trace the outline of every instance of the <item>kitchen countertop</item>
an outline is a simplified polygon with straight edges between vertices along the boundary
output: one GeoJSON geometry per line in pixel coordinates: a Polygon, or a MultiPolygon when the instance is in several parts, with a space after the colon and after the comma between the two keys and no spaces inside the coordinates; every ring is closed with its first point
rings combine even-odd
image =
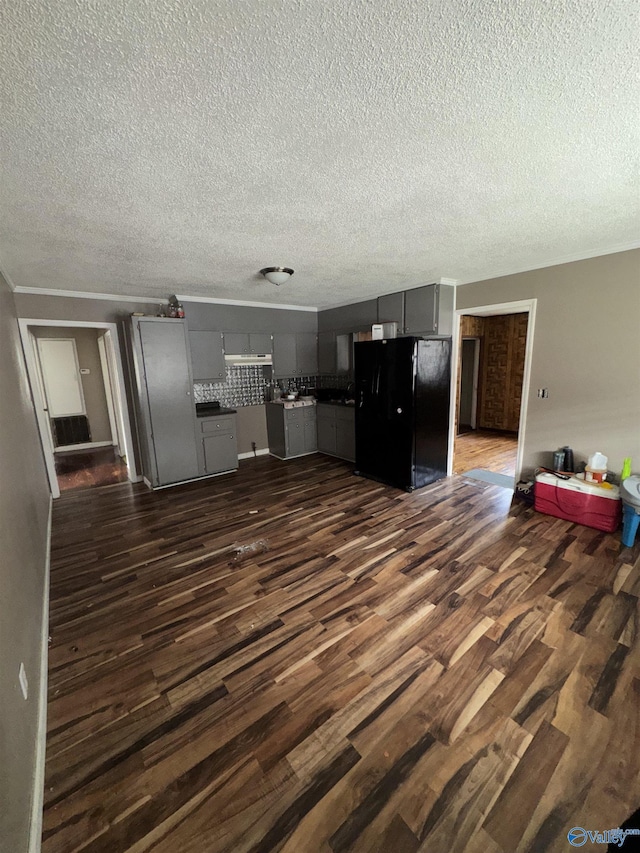
{"type": "Polygon", "coordinates": [[[292,408],[304,407],[311,406],[315,405],[316,401],[314,400],[295,400],[291,401],[281,398],[270,402],[280,405],[287,409],[292,408]]]}
{"type": "Polygon", "coordinates": [[[328,400],[318,401],[318,405],[328,405],[344,407],[348,407],[352,408],[355,407],[355,400],[351,399],[347,400],[341,400],[337,399],[335,400],[328,400]]]}
{"type": "Polygon", "coordinates": [[[237,410],[231,408],[227,408],[219,406],[212,406],[205,404],[196,404],[196,416],[199,418],[212,417],[216,417],[224,415],[228,415],[237,414],[237,410]]]}

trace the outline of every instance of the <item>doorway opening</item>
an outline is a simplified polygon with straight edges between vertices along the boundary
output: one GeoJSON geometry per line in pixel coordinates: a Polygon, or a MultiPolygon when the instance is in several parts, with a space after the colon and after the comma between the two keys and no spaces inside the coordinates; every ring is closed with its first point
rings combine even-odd
{"type": "Polygon", "coordinates": [[[115,324],[21,319],[19,323],[26,363],[52,497],[58,497],[61,490],[139,480],[133,457],[133,445],[127,408],[117,330],[115,324]]]}
{"type": "Polygon", "coordinates": [[[478,479],[512,485],[520,475],[521,471],[534,323],[535,299],[517,302],[457,310],[454,334],[454,350],[457,354],[457,367],[452,414],[451,473],[476,473],[478,479]]]}

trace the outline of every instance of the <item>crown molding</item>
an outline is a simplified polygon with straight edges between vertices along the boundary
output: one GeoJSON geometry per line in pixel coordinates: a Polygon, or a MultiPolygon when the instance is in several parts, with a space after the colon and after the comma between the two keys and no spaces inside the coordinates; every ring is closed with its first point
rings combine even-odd
{"type": "Polygon", "coordinates": [[[123,302],[142,303],[168,304],[169,300],[165,298],[154,298],[146,296],[139,296],[123,295],[62,290],[44,288],[16,286],[14,292],[21,294],[62,297],[67,298],[76,298],[123,302]]]}
{"type": "Polygon", "coordinates": [[[183,302],[226,305],[235,306],[264,308],[278,310],[292,310],[317,313],[319,309],[316,307],[295,305],[291,304],[281,304],[236,300],[217,298],[182,295],[176,294],[176,299],[183,302]]]}
{"type": "Polygon", "coordinates": [[[577,253],[541,263],[536,265],[520,268],[500,271],[490,274],[459,281],[457,286],[462,286],[488,280],[510,276],[580,261],[587,260],[612,254],[635,250],[640,248],[640,241],[635,241],[631,243],[623,244],[605,249],[582,253],[577,253]]]}
{"type": "Polygon", "coordinates": [[[2,276],[7,284],[9,288],[12,292],[16,292],[16,287],[13,281],[9,275],[4,271],[4,268],[1,257],[0,260],[0,276],[2,276]]]}

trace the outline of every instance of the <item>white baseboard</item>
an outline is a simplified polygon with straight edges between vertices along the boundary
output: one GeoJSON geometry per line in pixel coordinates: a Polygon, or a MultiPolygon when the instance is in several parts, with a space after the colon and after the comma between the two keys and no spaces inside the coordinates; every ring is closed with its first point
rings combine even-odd
{"type": "Polygon", "coordinates": [[[54,448],[54,453],[64,451],[77,450],[92,449],[111,446],[115,446],[112,441],[105,441],[101,442],[88,442],[76,444],[60,446],[54,448]]]}
{"type": "Polygon", "coordinates": [[[49,605],[52,510],[53,502],[50,496],[47,530],[47,540],[45,562],[41,635],[41,646],[40,681],[38,695],[38,721],[32,797],[28,853],[40,853],[43,821],[47,720],[48,672],[49,605]]]}
{"type": "MultiPolygon", "coordinates": [[[[251,451],[238,454],[238,460],[254,457],[254,451],[251,451]]],[[[263,448],[255,451],[255,456],[269,455],[269,448],[263,448]]]]}
{"type": "Polygon", "coordinates": [[[308,451],[301,454],[285,457],[280,456],[270,451],[270,455],[282,461],[288,461],[294,459],[300,458],[304,456],[312,455],[320,451],[314,450],[316,451],[308,451]]]}

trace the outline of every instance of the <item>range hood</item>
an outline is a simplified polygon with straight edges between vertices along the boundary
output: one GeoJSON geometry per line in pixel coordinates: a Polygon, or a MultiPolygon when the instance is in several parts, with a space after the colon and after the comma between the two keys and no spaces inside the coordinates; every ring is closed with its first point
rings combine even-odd
{"type": "Polygon", "coordinates": [[[245,354],[225,354],[225,363],[233,365],[272,365],[272,357],[271,353],[263,354],[245,354]]]}

